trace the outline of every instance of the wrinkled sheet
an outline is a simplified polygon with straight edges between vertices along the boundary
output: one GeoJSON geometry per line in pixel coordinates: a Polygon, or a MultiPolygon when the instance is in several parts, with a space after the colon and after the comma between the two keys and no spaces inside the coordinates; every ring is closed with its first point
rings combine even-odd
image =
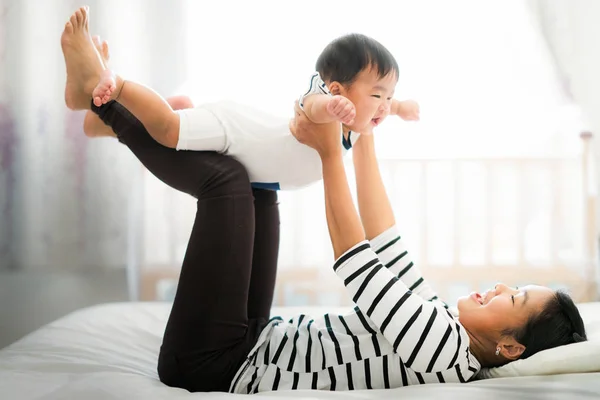
{"type": "MultiPolygon", "coordinates": [[[[167,387],[158,380],[156,369],[159,346],[170,308],[168,303],[116,303],[101,305],[76,311],[43,327],[4,349],[0,350],[0,400],[55,399],[170,399],[218,399],[244,396],[224,393],[190,393],[184,390],[167,387]]],[[[532,399],[600,399],[600,373],[588,373],[491,379],[462,384],[434,384],[385,390],[342,392],[308,391],[284,391],[253,395],[252,399],[395,399],[417,398],[426,400],[457,399],[523,398],[532,399]]],[[[300,309],[290,308],[274,309],[272,314],[287,317],[301,313],[318,315],[324,312],[342,312],[343,309],[305,308],[300,309]]]]}

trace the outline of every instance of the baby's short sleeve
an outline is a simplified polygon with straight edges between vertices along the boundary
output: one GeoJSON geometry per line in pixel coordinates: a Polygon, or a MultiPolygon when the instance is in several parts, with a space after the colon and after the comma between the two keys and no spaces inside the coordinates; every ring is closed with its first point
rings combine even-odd
{"type": "Polygon", "coordinates": [[[315,72],[311,77],[310,81],[310,85],[307,91],[302,95],[300,97],[298,101],[300,108],[304,109],[304,100],[309,96],[315,94],[323,94],[331,96],[331,94],[327,86],[323,80],[318,72],[315,72]]]}

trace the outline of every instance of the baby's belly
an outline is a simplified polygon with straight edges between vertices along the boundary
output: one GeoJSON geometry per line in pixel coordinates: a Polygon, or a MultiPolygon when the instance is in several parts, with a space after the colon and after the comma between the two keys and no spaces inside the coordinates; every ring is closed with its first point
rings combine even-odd
{"type": "Polygon", "coordinates": [[[295,189],[307,186],[322,179],[321,163],[317,152],[310,147],[300,144],[289,131],[289,119],[268,114],[250,106],[227,102],[220,102],[205,106],[217,115],[226,129],[228,146],[225,153],[235,157],[245,166],[250,176],[251,182],[262,184],[278,184],[281,189],[295,189]]]}
{"type": "Polygon", "coordinates": [[[278,184],[281,190],[291,190],[305,187],[321,180],[322,176],[321,162],[318,153],[313,149],[298,142],[291,134],[277,136],[271,135],[265,135],[264,140],[254,138],[241,137],[235,138],[231,143],[227,153],[235,157],[246,167],[252,183],[267,184],[278,184]]]}

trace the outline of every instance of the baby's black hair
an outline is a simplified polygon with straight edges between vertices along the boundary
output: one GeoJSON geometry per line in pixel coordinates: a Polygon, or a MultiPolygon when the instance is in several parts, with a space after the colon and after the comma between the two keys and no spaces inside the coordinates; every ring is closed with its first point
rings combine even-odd
{"type": "Polygon", "coordinates": [[[394,73],[398,77],[399,71],[398,65],[392,54],[381,43],[365,35],[353,33],[338,38],[328,44],[319,57],[316,63],[316,69],[320,74],[322,79],[326,82],[331,82],[336,81],[343,85],[352,84],[360,72],[368,68],[373,68],[378,74],[381,79],[390,73],[394,73]]]}

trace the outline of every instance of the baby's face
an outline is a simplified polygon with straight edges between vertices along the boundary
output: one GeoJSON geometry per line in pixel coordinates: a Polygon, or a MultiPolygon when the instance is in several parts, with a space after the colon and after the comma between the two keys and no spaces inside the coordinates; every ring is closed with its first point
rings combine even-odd
{"type": "Polygon", "coordinates": [[[370,68],[362,71],[357,78],[345,91],[343,95],[353,102],[356,108],[356,117],[353,125],[348,128],[359,133],[366,134],[371,133],[373,128],[381,123],[386,116],[388,115],[397,82],[397,76],[393,72],[383,77],[379,77],[376,69],[370,68]]]}

